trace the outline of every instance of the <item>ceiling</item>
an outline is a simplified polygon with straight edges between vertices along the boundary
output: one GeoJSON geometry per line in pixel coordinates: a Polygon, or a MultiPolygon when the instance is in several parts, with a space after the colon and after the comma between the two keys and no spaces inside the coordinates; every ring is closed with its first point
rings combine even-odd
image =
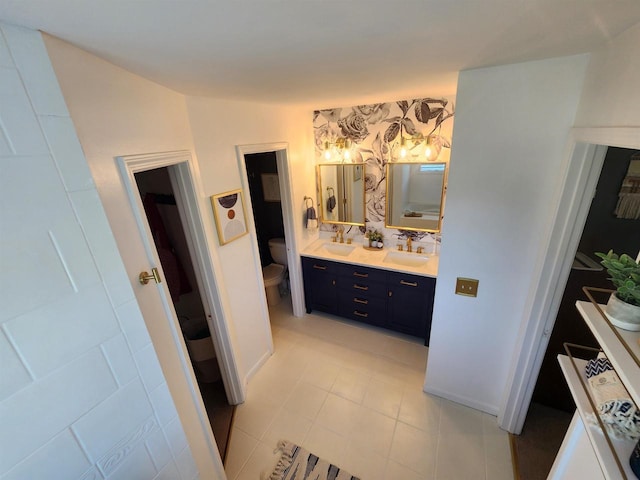
{"type": "Polygon", "coordinates": [[[416,96],[454,94],[459,70],[581,53],[592,51],[640,21],[640,1],[636,0],[206,0],[1,0],[0,20],[37,29],[65,40],[130,71],[185,94],[268,102],[303,104],[319,108],[391,100],[416,96]]]}

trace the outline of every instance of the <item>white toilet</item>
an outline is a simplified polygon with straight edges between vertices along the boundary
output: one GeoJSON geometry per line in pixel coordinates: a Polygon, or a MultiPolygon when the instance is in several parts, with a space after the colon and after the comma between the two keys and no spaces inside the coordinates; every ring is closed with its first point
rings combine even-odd
{"type": "Polygon", "coordinates": [[[285,238],[273,238],[268,241],[270,253],[275,262],[267,266],[263,267],[263,276],[268,306],[277,305],[281,299],[279,291],[279,284],[283,281],[287,265],[287,254],[285,238]]]}

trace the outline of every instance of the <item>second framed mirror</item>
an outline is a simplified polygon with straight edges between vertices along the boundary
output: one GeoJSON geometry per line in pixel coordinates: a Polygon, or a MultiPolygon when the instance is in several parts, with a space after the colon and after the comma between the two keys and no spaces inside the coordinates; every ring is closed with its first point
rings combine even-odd
{"type": "Polygon", "coordinates": [[[387,163],[386,181],[386,203],[385,226],[389,228],[418,231],[439,232],[441,228],[442,213],[445,189],[446,163],[440,162],[417,163],[413,162],[387,163]]]}
{"type": "Polygon", "coordinates": [[[325,223],[340,224],[346,224],[364,226],[365,220],[365,181],[364,164],[319,164],[317,168],[321,221],[325,223]]]}

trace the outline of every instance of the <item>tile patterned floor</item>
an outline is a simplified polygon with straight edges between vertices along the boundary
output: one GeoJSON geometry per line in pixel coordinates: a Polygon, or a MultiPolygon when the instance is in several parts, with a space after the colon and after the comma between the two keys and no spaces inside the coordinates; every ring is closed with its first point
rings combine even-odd
{"type": "Polygon", "coordinates": [[[412,338],[364,327],[328,316],[311,314],[299,319],[292,316],[290,300],[286,299],[270,311],[275,348],[274,354],[249,382],[246,402],[238,407],[229,447],[226,470],[229,480],[258,480],[270,472],[277,460],[274,449],[279,439],[286,439],[298,444],[364,480],[513,480],[508,434],[497,427],[495,417],[422,392],[428,349],[412,338]]]}

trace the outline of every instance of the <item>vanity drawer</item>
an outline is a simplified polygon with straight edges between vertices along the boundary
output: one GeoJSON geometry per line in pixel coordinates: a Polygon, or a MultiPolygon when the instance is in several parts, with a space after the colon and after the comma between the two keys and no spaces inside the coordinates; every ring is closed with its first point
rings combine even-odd
{"type": "Polygon", "coordinates": [[[369,298],[362,296],[352,295],[342,290],[339,295],[339,307],[338,312],[341,316],[358,321],[376,325],[384,325],[386,316],[386,300],[383,298],[369,298]]]}
{"type": "Polygon", "coordinates": [[[390,288],[397,287],[403,287],[414,288],[418,291],[422,291],[435,283],[433,278],[408,274],[396,272],[390,272],[388,276],[388,284],[390,288]]]}
{"type": "Polygon", "coordinates": [[[303,267],[311,271],[317,271],[337,275],[339,272],[340,265],[334,262],[326,260],[308,257],[303,257],[303,267]]]}
{"type": "Polygon", "coordinates": [[[385,283],[387,273],[381,270],[355,265],[342,264],[338,267],[340,268],[339,273],[342,277],[349,278],[355,281],[362,282],[378,282],[385,283]]]}
{"type": "Polygon", "coordinates": [[[381,298],[385,298],[387,294],[386,284],[383,282],[376,282],[365,279],[352,278],[341,276],[339,279],[339,288],[341,292],[343,291],[350,296],[359,296],[369,298],[376,297],[381,298]]]}

